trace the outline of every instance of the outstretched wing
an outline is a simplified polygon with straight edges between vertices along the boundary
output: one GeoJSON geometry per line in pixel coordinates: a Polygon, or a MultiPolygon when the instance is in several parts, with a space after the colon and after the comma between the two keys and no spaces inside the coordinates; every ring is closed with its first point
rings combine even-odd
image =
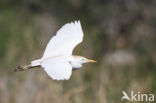
{"type": "Polygon", "coordinates": [[[68,80],[70,77],[72,73],[72,67],[70,63],[69,63],[65,57],[60,56],[60,57],[55,58],[47,59],[43,61],[42,61],[41,65],[50,77],[54,80],[68,80]]]}
{"type": "Polygon", "coordinates": [[[53,56],[63,55],[67,54],[68,55],[72,55],[72,52],[75,46],[82,42],[83,38],[83,33],[82,28],[80,22],[81,21],[77,21],[73,22],[66,24],[57,32],[55,36],[51,38],[51,39],[47,45],[47,46],[44,53],[42,58],[44,59],[45,58],[53,56]]]}

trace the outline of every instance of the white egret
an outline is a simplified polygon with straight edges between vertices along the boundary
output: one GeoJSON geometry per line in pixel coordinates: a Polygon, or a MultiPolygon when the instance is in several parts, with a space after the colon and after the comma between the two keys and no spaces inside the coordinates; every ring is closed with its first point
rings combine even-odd
{"type": "Polygon", "coordinates": [[[76,46],[83,41],[83,33],[80,21],[76,21],[74,22],[68,23],[64,25],[61,29],[57,31],[56,35],[52,37],[47,46],[43,55],[41,59],[36,60],[32,61],[30,65],[24,66],[19,66],[14,70],[17,71],[21,71],[37,67],[42,67],[51,78],[55,80],[68,80],[70,77],[72,73],[72,69],[73,70],[81,68],[83,63],[93,62],[97,62],[96,61],[87,59],[87,58],[80,56],[72,55],[72,52],[75,47],[76,46]]]}

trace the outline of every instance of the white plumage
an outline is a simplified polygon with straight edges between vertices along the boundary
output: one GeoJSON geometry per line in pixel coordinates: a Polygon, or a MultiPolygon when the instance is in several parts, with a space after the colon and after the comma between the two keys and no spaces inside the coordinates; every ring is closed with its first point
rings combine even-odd
{"type": "Polygon", "coordinates": [[[76,21],[64,25],[56,34],[57,35],[53,36],[49,42],[41,59],[36,60],[32,61],[30,65],[24,66],[18,66],[18,68],[14,70],[17,71],[21,71],[37,67],[43,67],[44,69],[51,78],[55,80],[68,80],[70,77],[72,73],[72,69],[73,70],[81,68],[83,63],[93,62],[97,62],[96,61],[87,59],[87,58],[80,56],[76,56],[72,55],[72,52],[75,47],[76,46],[83,41],[83,33],[80,21],[76,21]]]}
{"type": "Polygon", "coordinates": [[[72,67],[70,63],[68,61],[66,57],[67,56],[62,56],[58,57],[50,59],[44,60],[41,64],[41,65],[50,77],[55,80],[64,80],[64,79],[68,80],[70,78],[72,71],[72,67]]]}
{"type": "Polygon", "coordinates": [[[70,23],[66,24],[57,32],[55,36],[51,38],[51,39],[47,45],[45,51],[41,60],[41,65],[50,77],[55,80],[62,80],[66,79],[66,80],[70,78],[72,71],[72,66],[69,62],[71,58],[72,54],[72,52],[75,46],[82,42],[83,38],[83,33],[82,28],[80,22],[81,21],[77,21],[70,23]]]}
{"type": "Polygon", "coordinates": [[[55,36],[53,36],[47,45],[47,46],[43,55],[42,59],[53,56],[66,55],[72,55],[72,52],[75,46],[82,42],[83,38],[83,33],[82,28],[80,22],[81,21],[77,21],[70,23],[66,24],[57,32],[55,36]]]}

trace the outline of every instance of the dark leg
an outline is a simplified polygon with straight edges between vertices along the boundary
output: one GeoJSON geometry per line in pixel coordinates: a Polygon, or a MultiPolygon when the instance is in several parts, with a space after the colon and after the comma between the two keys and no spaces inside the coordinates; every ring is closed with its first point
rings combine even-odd
{"type": "Polygon", "coordinates": [[[42,67],[40,65],[36,66],[26,65],[28,66],[23,66],[19,65],[16,69],[14,69],[15,72],[20,71],[22,71],[35,68],[38,67],[42,67]]]}

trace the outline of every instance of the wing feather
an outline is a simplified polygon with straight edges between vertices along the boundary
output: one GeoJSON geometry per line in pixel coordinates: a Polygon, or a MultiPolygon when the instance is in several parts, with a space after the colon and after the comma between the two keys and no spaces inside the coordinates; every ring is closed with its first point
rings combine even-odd
{"type": "Polygon", "coordinates": [[[47,45],[47,46],[43,55],[42,59],[53,56],[62,55],[72,55],[72,50],[73,52],[74,47],[83,41],[83,33],[82,28],[80,22],[81,21],[77,21],[69,23],[68,23],[63,26],[56,34],[55,36],[51,38],[51,39],[47,45]]]}
{"type": "Polygon", "coordinates": [[[49,76],[54,80],[68,80],[70,77],[72,73],[72,67],[71,65],[66,58],[67,57],[64,57],[60,56],[62,57],[53,58],[45,60],[41,63],[41,65],[49,76]]]}

